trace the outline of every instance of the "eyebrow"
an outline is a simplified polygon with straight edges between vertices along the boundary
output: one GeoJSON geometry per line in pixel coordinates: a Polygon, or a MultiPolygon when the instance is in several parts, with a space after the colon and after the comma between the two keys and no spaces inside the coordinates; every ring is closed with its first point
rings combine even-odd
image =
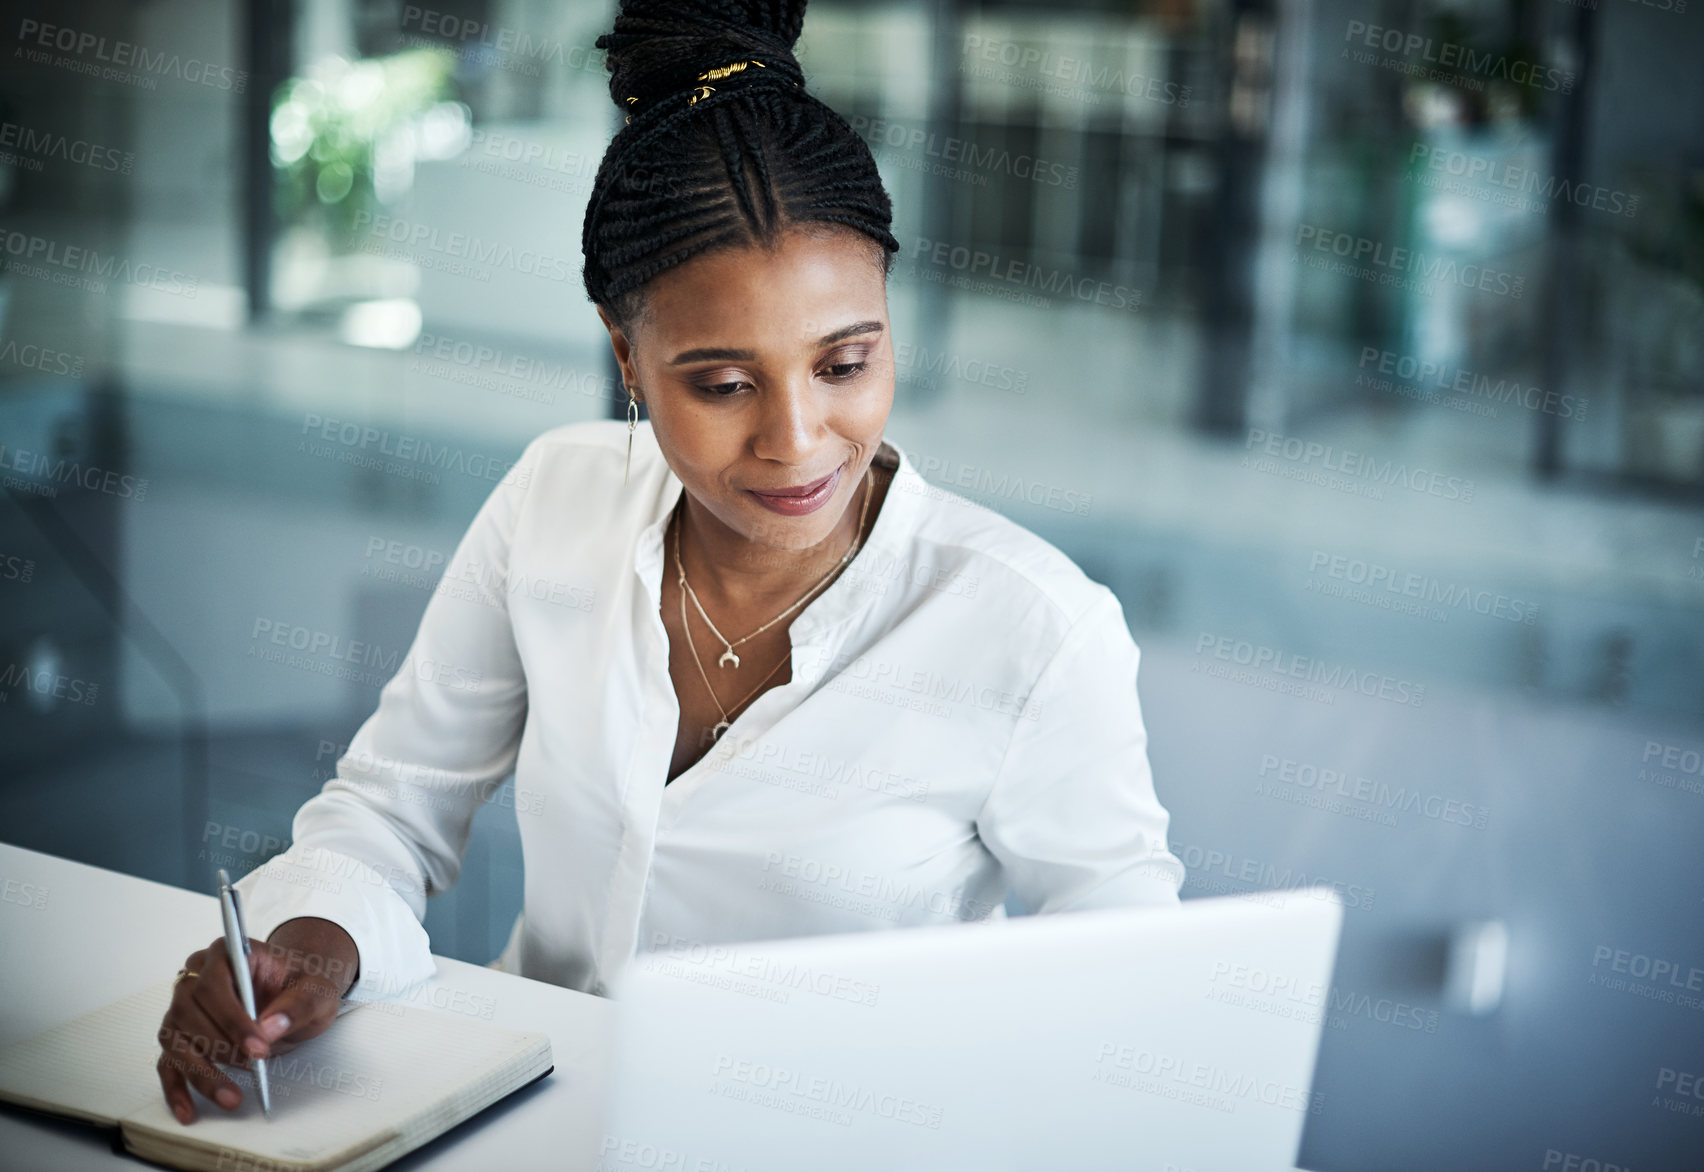
{"type": "MultiPolygon", "coordinates": [[[[724,348],[698,348],[684,351],[669,361],[670,366],[702,361],[755,361],[757,356],[751,350],[724,348]]],[[[882,323],[872,320],[853,323],[822,337],[815,343],[819,347],[827,346],[849,337],[884,330],[882,323]]]]}

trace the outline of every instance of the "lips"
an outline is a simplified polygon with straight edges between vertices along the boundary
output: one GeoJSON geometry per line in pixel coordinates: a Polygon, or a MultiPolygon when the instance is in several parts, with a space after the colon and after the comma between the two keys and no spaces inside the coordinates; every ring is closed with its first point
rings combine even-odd
{"type": "Polygon", "coordinates": [[[836,493],[841,475],[847,465],[843,464],[828,475],[810,483],[773,490],[747,490],[752,500],[770,512],[789,517],[802,517],[820,510],[836,493]]]}
{"type": "Polygon", "coordinates": [[[758,495],[778,499],[794,499],[806,497],[819,489],[833,477],[836,472],[832,472],[808,484],[781,489],[771,490],[750,490],[758,495]]]}

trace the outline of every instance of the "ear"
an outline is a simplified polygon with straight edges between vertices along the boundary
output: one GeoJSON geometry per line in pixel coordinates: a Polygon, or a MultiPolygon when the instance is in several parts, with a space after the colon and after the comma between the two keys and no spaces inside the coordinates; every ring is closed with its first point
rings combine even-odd
{"type": "Polygon", "coordinates": [[[599,305],[596,308],[599,317],[610,334],[612,349],[624,383],[634,389],[634,397],[642,402],[644,397],[639,382],[633,357],[631,341],[622,329],[609,315],[603,306],[599,305]]]}

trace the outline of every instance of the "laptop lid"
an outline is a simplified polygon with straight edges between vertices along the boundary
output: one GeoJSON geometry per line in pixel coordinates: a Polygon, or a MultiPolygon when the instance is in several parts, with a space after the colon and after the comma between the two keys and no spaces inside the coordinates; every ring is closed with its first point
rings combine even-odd
{"type": "Polygon", "coordinates": [[[636,956],[614,983],[617,1019],[600,1150],[578,1167],[718,1172],[901,1169],[1109,1169],[1163,1172],[1291,1172],[1306,1116],[1320,1109],[1311,1082],[1341,921],[1341,903],[1329,887],[1190,901],[1169,908],[1101,910],[996,921],[724,945],[677,944],[636,956]]]}

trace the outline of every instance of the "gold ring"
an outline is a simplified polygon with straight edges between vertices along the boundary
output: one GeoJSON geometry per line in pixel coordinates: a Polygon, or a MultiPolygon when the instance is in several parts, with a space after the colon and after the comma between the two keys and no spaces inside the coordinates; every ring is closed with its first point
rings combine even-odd
{"type": "Polygon", "coordinates": [[[172,983],[173,990],[185,979],[190,978],[199,977],[199,973],[180,968],[172,983]]]}

